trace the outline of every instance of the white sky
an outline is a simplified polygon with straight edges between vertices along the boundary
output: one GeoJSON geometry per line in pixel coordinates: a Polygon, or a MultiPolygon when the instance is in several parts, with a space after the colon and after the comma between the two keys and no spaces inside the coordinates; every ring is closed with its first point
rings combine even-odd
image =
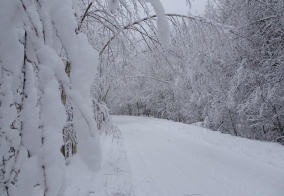
{"type": "MultiPolygon", "coordinates": [[[[163,4],[166,11],[166,13],[171,13],[188,14],[189,7],[190,6],[186,5],[186,0],[160,0],[162,4],[163,4]]],[[[191,12],[191,14],[196,15],[200,15],[204,12],[204,8],[207,2],[207,0],[191,0],[192,7],[191,12]]]]}

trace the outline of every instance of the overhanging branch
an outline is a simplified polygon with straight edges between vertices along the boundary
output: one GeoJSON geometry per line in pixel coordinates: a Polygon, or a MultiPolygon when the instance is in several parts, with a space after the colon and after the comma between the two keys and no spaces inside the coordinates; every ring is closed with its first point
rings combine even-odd
{"type": "MultiPolygon", "coordinates": [[[[121,30],[112,36],[102,48],[99,53],[100,56],[102,56],[102,55],[105,50],[114,39],[122,32],[127,29],[128,29],[133,26],[141,23],[147,21],[157,18],[157,15],[152,15],[147,17],[146,17],[129,24],[121,28],[121,30]]],[[[212,21],[205,19],[201,17],[196,17],[184,15],[178,14],[164,14],[168,17],[175,17],[192,20],[197,21],[198,21],[209,24],[227,29],[231,29],[235,27],[221,24],[214,21],[212,21]]]]}

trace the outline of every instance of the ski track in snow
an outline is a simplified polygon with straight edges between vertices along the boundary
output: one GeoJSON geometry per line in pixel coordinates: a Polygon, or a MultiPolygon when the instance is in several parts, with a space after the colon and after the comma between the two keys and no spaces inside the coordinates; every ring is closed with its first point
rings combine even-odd
{"type": "Polygon", "coordinates": [[[284,147],[277,144],[249,140],[215,132],[193,125],[187,125],[159,119],[141,117],[119,116],[113,116],[114,123],[118,126],[122,133],[123,139],[117,143],[108,138],[104,138],[102,142],[104,152],[103,164],[99,179],[103,184],[96,182],[95,195],[118,196],[126,195],[137,196],[284,196],[284,147]]]}

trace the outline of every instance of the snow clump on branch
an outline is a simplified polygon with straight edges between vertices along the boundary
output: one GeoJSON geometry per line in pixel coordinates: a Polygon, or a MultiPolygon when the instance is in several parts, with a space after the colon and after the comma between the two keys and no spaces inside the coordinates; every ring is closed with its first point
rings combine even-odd
{"type": "Polygon", "coordinates": [[[111,13],[114,14],[115,14],[118,7],[119,1],[120,0],[107,0],[108,7],[111,13]]]}
{"type": "MultiPolygon", "coordinates": [[[[163,47],[167,48],[169,46],[170,42],[170,30],[169,25],[167,19],[165,15],[165,11],[161,2],[159,1],[161,0],[145,0],[143,1],[148,2],[152,5],[157,16],[157,23],[159,39],[163,47]]],[[[119,1],[120,0],[107,0],[107,2],[109,9],[112,14],[115,14],[118,7],[119,1]]]]}
{"type": "Polygon", "coordinates": [[[159,39],[163,47],[167,48],[169,46],[170,42],[170,32],[169,25],[167,19],[165,15],[165,11],[160,0],[143,0],[146,2],[150,2],[154,9],[156,13],[157,17],[157,23],[159,39]]]}

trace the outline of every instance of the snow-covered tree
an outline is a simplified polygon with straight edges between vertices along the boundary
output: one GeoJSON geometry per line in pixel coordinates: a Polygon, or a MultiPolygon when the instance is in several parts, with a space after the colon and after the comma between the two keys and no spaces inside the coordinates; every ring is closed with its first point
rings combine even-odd
{"type": "MultiPolygon", "coordinates": [[[[66,0],[62,1],[54,0],[18,0],[14,1],[4,0],[1,3],[0,13],[1,17],[0,22],[0,93],[0,155],[1,159],[0,166],[0,193],[7,196],[22,195],[64,195],[67,185],[65,169],[73,155],[77,154],[90,171],[99,171],[101,155],[97,126],[95,118],[98,111],[92,107],[99,102],[91,94],[91,88],[98,71],[100,75],[100,66],[103,62],[102,51],[110,44],[99,45],[106,40],[113,40],[104,36],[95,36],[105,33],[101,28],[109,29],[116,38],[126,23],[130,23],[131,16],[137,17],[137,7],[133,0],[133,7],[128,5],[126,1],[118,1],[102,1],[66,0]],[[112,16],[118,9],[119,19],[112,16]],[[107,3],[108,9],[104,8],[107,3]]],[[[158,28],[162,30],[159,34],[160,41],[166,46],[168,42],[167,23],[159,0],[150,1],[158,15],[158,28]]],[[[146,5],[144,1],[139,3],[146,5]]]]}
{"type": "Polygon", "coordinates": [[[235,74],[235,78],[233,81],[230,94],[231,100],[238,109],[238,117],[240,120],[240,132],[247,130],[240,135],[252,138],[260,139],[264,139],[272,141],[280,141],[281,136],[283,139],[283,91],[281,86],[283,86],[283,53],[283,14],[284,2],[282,1],[236,1],[220,1],[220,17],[221,21],[227,24],[236,26],[238,31],[235,32],[236,36],[235,43],[238,53],[239,60],[235,62],[240,66],[238,70],[235,74]]]}
{"type": "MultiPolygon", "coordinates": [[[[1,195],[33,195],[34,189],[46,195],[63,195],[65,187],[65,158],[59,150],[69,146],[70,138],[63,140],[63,136],[68,137],[73,131],[73,145],[78,144],[78,153],[90,169],[98,170],[100,163],[100,152],[95,122],[93,118],[90,94],[90,86],[96,71],[98,55],[89,44],[86,36],[76,30],[78,26],[73,1],[40,1],[21,0],[17,1],[1,1],[1,37],[0,45],[1,55],[0,59],[1,65],[1,99],[0,103],[1,149],[1,195]],[[94,149],[94,153],[90,155],[85,152],[90,148],[94,149]]],[[[66,158],[71,155],[65,154],[66,158]]]]}

